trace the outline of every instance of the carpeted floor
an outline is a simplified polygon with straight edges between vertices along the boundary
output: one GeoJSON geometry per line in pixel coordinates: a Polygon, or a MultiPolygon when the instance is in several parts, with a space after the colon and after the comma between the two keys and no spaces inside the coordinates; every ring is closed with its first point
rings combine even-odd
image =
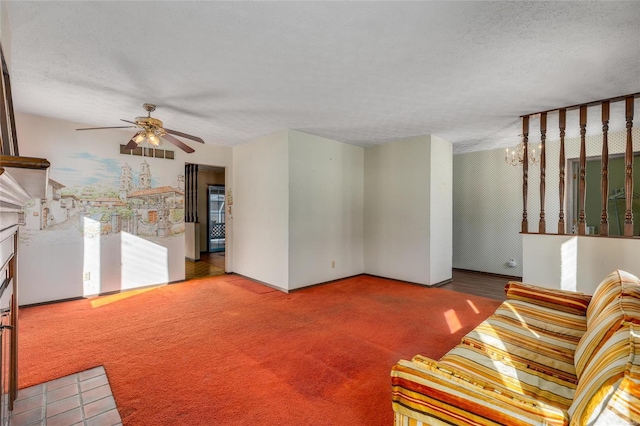
{"type": "Polygon", "coordinates": [[[368,276],[359,276],[286,294],[235,275],[226,275],[92,299],[26,308],[20,310],[19,388],[26,387],[104,364],[124,425],[366,425],[392,425],[389,371],[395,361],[418,354],[438,358],[460,341],[461,336],[491,314],[498,305],[497,301],[436,288],[429,288],[368,276]]]}

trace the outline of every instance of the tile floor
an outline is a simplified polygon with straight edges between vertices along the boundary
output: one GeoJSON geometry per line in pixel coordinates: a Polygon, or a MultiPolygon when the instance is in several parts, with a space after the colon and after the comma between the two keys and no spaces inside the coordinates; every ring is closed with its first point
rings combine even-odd
{"type": "Polygon", "coordinates": [[[42,384],[19,390],[9,422],[9,426],[30,426],[34,425],[43,426],[121,426],[122,422],[114,400],[105,370],[101,366],[42,384]]]}

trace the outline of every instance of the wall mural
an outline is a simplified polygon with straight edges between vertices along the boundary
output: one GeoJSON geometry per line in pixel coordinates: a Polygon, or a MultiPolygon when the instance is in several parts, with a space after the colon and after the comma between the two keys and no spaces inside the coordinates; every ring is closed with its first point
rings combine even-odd
{"type": "Polygon", "coordinates": [[[71,167],[51,168],[46,199],[32,199],[25,208],[25,225],[21,233],[21,240],[26,245],[36,237],[39,244],[65,244],[86,237],[115,234],[125,232],[138,236],[150,238],[166,238],[184,233],[184,175],[180,172],[173,182],[163,186],[154,175],[146,159],[132,168],[128,163],[80,152],[71,157],[71,167]]]}

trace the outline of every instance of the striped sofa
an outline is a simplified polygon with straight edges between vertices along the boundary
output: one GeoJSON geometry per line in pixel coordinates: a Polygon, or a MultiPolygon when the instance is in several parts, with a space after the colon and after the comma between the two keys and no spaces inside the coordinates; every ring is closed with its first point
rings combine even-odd
{"type": "Polygon", "coordinates": [[[511,281],[505,288],[507,299],[489,318],[465,336],[460,343],[438,361],[418,355],[411,360],[401,360],[392,369],[392,403],[396,426],[441,425],[597,425],[640,424],[640,280],[625,271],[614,271],[602,281],[592,296],[579,293],[543,288],[511,281]]]}

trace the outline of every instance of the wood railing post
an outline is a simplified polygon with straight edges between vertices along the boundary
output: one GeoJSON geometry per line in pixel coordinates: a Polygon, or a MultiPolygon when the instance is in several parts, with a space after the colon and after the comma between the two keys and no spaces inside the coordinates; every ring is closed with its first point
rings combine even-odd
{"type": "MultiPolygon", "coordinates": [[[[586,208],[587,186],[586,176],[587,172],[587,160],[586,137],[589,106],[601,105],[602,143],[601,170],[601,215],[599,223],[599,236],[610,236],[609,192],[610,152],[608,139],[611,114],[610,107],[611,103],[625,101],[626,132],[624,189],[616,191],[616,201],[624,196],[625,204],[624,234],[621,228],[621,221],[618,221],[618,233],[626,237],[635,237],[633,215],[634,199],[640,198],[634,191],[634,181],[633,123],[635,98],[640,96],[640,92],[561,108],[522,115],[522,143],[521,158],[523,169],[523,210],[521,228],[521,233],[528,233],[528,183],[530,158],[529,145],[528,141],[530,116],[540,115],[540,130],[541,134],[540,153],[540,215],[537,234],[546,234],[546,145],[548,112],[559,111],[559,132],[560,136],[559,159],[559,194],[558,235],[564,235],[568,232],[586,235],[588,229],[586,208]],[[566,125],[566,112],[579,109],[580,151],[577,172],[571,169],[572,178],[575,183],[575,194],[571,193],[571,211],[575,211],[571,232],[567,228],[566,208],[569,202],[567,198],[567,166],[565,137],[566,125]]],[[[507,163],[516,159],[507,151],[507,163]]],[[[617,217],[619,205],[615,204],[616,210],[615,214],[617,217]]],[[[593,217],[592,222],[597,223],[593,217]]]]}
{"type": "Polygon", "coordinates": [[[522,117],[523,133],[523,164],[522,162],[523,170],[523,212],[521,228],[521,233],[528,233],[527,203],[528,187],[528,165],[529,161],[528,146],[529,118],[529,116],[522,117]]]}
{"type": "Polygon", "coordinates": [[[545,208],[545,194],[546,172],[546,141],[547,113],[541,113],[540,120],[541,143],[540,160],[540,215],[538,232],[542,234],[546,233],[545,208]]]}
{"type": "Polygon", "coordinates": [[[191,210],[191,206],[190,202],[191,198],[191,165],[186,163],[185,168],[185,222],[192,223],[191,210]]]}
{"type": "Polygon", "coordinates": [[[586,235],[586,211],[585,213],[586,205],[586,134],[587,112],[587,105],[580,105],[580,147],[579,170],[579,204],[578,231],[578,235],[586,235]]]}
{"type": "Polygon", "coordinates": [[[197,209],[198,166],[194,164],[185,164],[185,222],[198,222],[197,209]]]}
{"type": "Polygon", "coordinates": [[[193,207],[192,205],[194,220],[195,223],[199,222],[198,213],[198,171],[199,167],[196,163],[193,166],[193,173],[194,175],[192,192],[193,202],[193,207]]]}
{"type": "Polygon", "coordinates": [[[625,171],[625,195],[626,207],[624,231],[624,236],[629,237],[634,236],[633,215],[632,209],[633,197],[633,152],[632,133],[634,110],[634,96],[628,96],[625,101],[626,103],[626,128],[627,132],[625,156],[625,162],[626,166],[625,171]]]}
{"type": "Polygon", "coordinates": [[[608,178],[608,163],[609,161],[608,156],[609,152],[608,145],[608,128],[610,109],[610,101],[602,101],[602,130],[603,134],[602,155],[601,164],[602,162],[601,191],[602,207],[599,236],[609,236],[608,221],[608,195],[609,191],[608,178]]]}
{"type": "Polygon", "coordinates": [[[566,182],[565,173],[566,162],[565,155],[565,142],[566,116],[566,109],[561,109],[559,112],[560,147],[559,168],[559,204],[560,208],[559,213],[558,230],[558,234],[565,234],[566,225],[565,224],[564,201],[565,197],[565,186],[566,182]]]}

